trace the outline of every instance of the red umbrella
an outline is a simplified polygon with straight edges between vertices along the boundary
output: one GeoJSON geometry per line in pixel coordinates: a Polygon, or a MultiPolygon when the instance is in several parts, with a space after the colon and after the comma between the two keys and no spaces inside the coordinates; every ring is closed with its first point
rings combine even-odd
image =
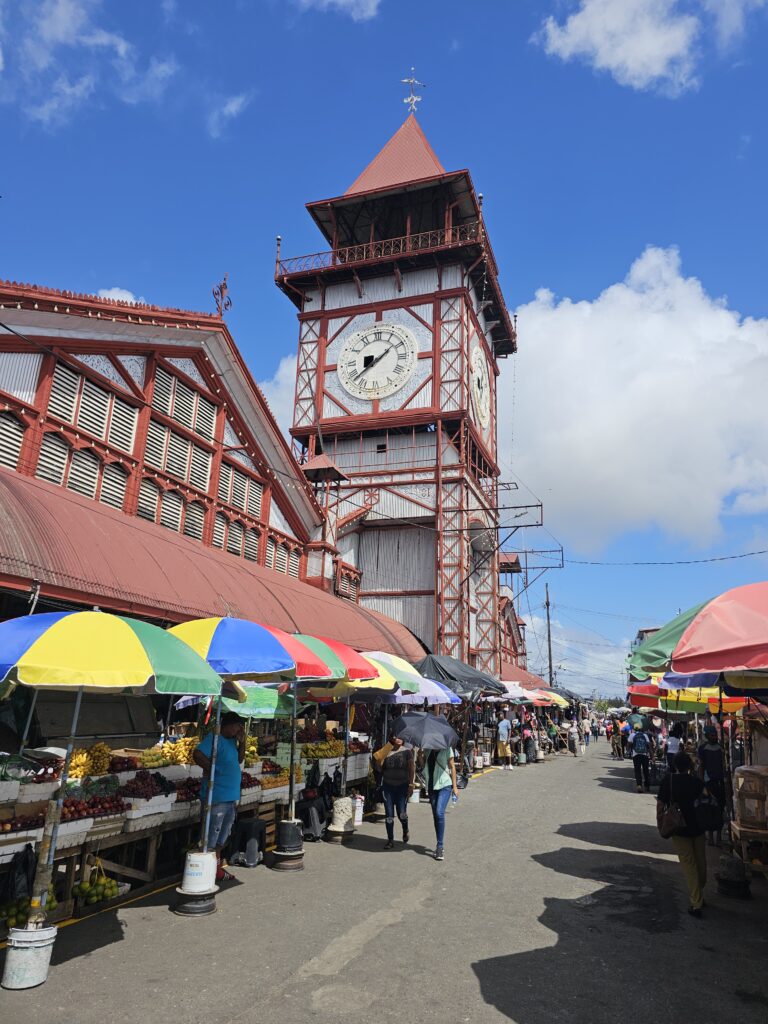
{"type": "Polygon", "coordinates": [[[294,635],[277,628],[263,626],[263,628],[273,635],[285,649],[296,664],[296,677],[300,679],[327,679],[334,678],[334,672],[325,662],[306,645],[294,635]]]}
{"type": "Polygon", "coordinates": [[[749,670],[768,670],[768,581],[732,588],[701,607],[682,633],[672,652],[672,670],[683,675],[704,672],[727,672],[749,670]]]}

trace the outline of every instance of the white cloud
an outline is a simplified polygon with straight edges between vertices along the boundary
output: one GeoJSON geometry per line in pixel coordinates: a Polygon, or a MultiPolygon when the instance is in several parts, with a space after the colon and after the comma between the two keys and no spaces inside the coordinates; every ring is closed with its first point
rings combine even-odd
{"type": "Polygon", "coordinates": [[[144,297],[138,297],[132,292],[126,289],[119,287],[112,287],[105,289],[100,289],[97,293],[100,298],[121,302],[136,303],[145,303],[144,297]]]}
{"type": "Polygon", "coordinates": [[[740,38],[744,34],[747,14],[766,7],[766,0],[702,0],[705,9],[714,18],[718,40],[722,46],[727,46],[740,38]]]}
{"type": "Polygon", "coordinates": [[[355,21],[361,22],[374,18],[377,14],[382,0],[298,0],[299,5],[304,11],[312,8],[322,11],[335,11],[349,15],[355,21]]]}
{"type": "Polygon", "coordinates": [[[207,127],[209,135],[213,138],[220,137],[226,125],[240,115],[249,105],[251,98],[246,94],[239,94],[223,99],[209,114],[207,120],[207,127]]]}
{"type": "Polygon", "coordinates": [[[159,100],[177,69],[176,61],[169,55],[142,58],[133,44],[121,34],[102,27],[96,20],[102,6],[102,0],[45,0],[37,4],[18,4],[13,8],[14,20],[4,31],[8,72],[6,97],[18,97],[29,117],[50,127],[65,123],[82,105],[108,91],[125,103],[151,102],[159,100]]]}
{"type": "Polygon", "coordinates": [[[296,355],[282,357],[274,376],[269,379],[259,382],[259,386],[268,402],[270,408],[284,434],[288,437],[288,430],[292,423],[296,378],[296,355]]]}
{"type": "Polygon", "coordinates": [[[587,551],[596,551],[621,534],[655,528],[697,546],[715,541],[724,516],[754,512],[768,506],[768,404],[765,400],[765,381],[768,377],[768,319],[743,318],[723,300],[710,297],[696,278],[682,276],[678,250],[649,247],[634,263],[624,281],[612,285],[591,301],[558,300],[549,290],[541,289],[532,302],[518,308],[520,337],[515,397],[512,372],[500,376],[499,409],[515,408],[515,452],[503,444],[509,425],[500,422],[501,457],[544,499],[549,526],[567,543],[587,551]]]}
{"type": "Polygon", "coordinates": [[[698,18],[680,10],[678,0],[579,0],[579,8],[561,24],[551,16],[546,19],[535,40],[541,43],[548,54],[557,56],[564,60],[581,59],[598,70],[607,71],[621,84],[640,89],[655,87],[674,94],[695,86],[695,47],[701,26],[698,18]]]}
{"type": "Polygon", "coordinates": [[[52,128],[68,121],[72,113],[84,104],[94,92],[95,81],[92,75],[85,75],[72,84],[66,75],[62,75],[54,82],[46,99],[36,104],[32,104],[27,107],[27,112],[31,119],[40,123],[46,127],[52,128]]]}

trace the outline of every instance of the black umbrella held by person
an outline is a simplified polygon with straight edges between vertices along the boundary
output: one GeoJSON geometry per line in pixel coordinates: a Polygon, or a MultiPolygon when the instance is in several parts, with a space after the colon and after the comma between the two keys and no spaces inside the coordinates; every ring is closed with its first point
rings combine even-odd
{"type": "Polygon", "coordinates": [[[459,742],[458,735],[445,718],[428,712],[408,712],[395,721],[392,731],[394,735],[402,738],[404,742],[425,750],[441,750],[457,746],[459,742]]]}

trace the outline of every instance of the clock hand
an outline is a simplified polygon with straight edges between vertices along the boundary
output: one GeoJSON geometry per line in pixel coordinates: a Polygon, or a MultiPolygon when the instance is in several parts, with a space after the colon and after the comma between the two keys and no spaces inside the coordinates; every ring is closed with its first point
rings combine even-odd
{"type": "Polygon", "coordinates": [[[385,349],[380,355],[376,357],[364,368],[363,373],[365,373],[376,365],[383,357],[389,353],[390,349],[385,349]]]}

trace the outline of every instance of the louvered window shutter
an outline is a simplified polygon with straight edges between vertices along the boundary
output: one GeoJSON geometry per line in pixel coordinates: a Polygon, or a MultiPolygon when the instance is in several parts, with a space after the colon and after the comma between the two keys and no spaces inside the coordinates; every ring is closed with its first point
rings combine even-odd
{"type": "Polygon", "coordinates": [[[95,497],[101,463],[99,459],[91,453],[85,450],[77,450],[72,454],[66,488],[91,498],[95,497]]]}
{"type": "Polygon", "coordinates": [[[202,540],[204,524],[204,508],[200,505],[196,503],[191,503],[187,505],[184,523],[184,534],[198,540],[202,540]]]}
{"type": "Polygon", "coordinates": [[[148,429],[144,457],[145,462],[154,468],[163,469],[164,465],[166,441],[168,430],[155,421],[151,419],[148,429]]]}
{"type": "Polygon", "coordinates": [[[177,378],[174,382],[175,386],[175,391],[173,409],[173,419],[190,429],[193,427],[195,415],[195,392],[177,378]]]}
{"type": "Polygon", "coordinates": [[[132,453],[134,444],[137,419],[137,409],[118,398],[114,396],[108,439],[111,444],[125,452],[132,453]]]}
{"type": "Polygon", "coordinates": [[[168,473],[187,481],[189,470],[190,443],[180,436],[172,432],[170,432],[166,462],[166,470],[168,473]]]}
{"type": "Polygon", "coordinates": [[[245,533],[243,525],[237,521],[232,521],[229,525],[227,540],[227,549],[231,554],[242,555],[244,533],[245,533]]]}
{"type": "Polygon", "coordinates": [[[232,493],[231,504],[244,511],[246,507],[246,497],[248,482],[248,478],[241,472],[235,469],[233,472],[232,493]]]}
{"type": "Polygon", "coordinates": [[[77,425],[92,434],[103,439],[106,435],[107,418],[110,394],[88,380],[84,380],[77,418],[77,425]]]}
{"type": "Polygon", "coordinates": [[[127,473],[115,463],[104,465],[100,497],[101,502],[112,507],[122,510],[124,503],[127,481],[127,473]]]}
{"type": "Polygon", "coordinates": [[[215,517],[212,541],[213,546],[219,548],[223,548],[227,521],[226,517],[219,513],[217,513],[215,517]]]}
{"type": "Polygon", "coordinates": [[[207,438],[213,438],[215,431],[216,406],[199,394],[197,397],[197,411],[195,429],[201,435],[207,438]]]}
{"type": "Polygon", "coordinates": [[[159,365],[156,369],[152,403],[152,407],[165,414],[170,415],[173,390],[173,378],[159,365]]]}
{"type": "Polygon", "coordinates": [[[0,465],[13,469],[17,469],[25,429],[21,422],[15,417],[3,412],[0,416],[0,465]]]}
{"type": "Polygon", "coordinates": [[[49,432],[44,435],[41,445],[36,473],[36,477],[58,484],[62,484],[70,449],[66,442],[56,434],[49,432]]]}
{"type": "Polygon", "coordinates": [[[244,553],[247,560],[258,562],[259,532],[254,529],[249,529],[246,533],[245,538],[244,553]]]}
{"type": "Polygon", "coordinates": [[[171,491],[166,491],[162,497],[160,511],[160,525],[176,532],[180,532],[183,507],[184,505],[183,500],[178,493],[171,491]]]}
{"type": "Polygon", "coordinates": [[[276,563],[275,567],[277,571],[284,574],[287,570],[288,562],[288,549],[286,545],[282,544],[277,548],[276,559],[276,563]]]}
{"type": "Polygon", "coordinates": [[[159,496],[159,490],[150,480],[144,479],[141,483],[140,488],[137,513],[139,517],[155,522],[157,517],[157,511],[159,496]]]}
{"type": "Polygon", "coordinates": [[[194,445],[192,447],[190,474],[190,482],[193,486],[202,491],[207,492],[210,484],[211,457],[210,453],[194,445]]]}
{"type": "Polygon", "coordinates": [[[275,565],[276,550],[277,546],[276,542],[273,538],[269,537],[267,541],[266,554],[266,558],[265,563],[267,568],[273,569],[275,565]]]}
{"type": "Polygon", "coordinates": [[[227,464],[222,462],[220,468],[220,472],[218,488],[218,497],[222,502],[229,503],[229,499],[232,476],[232,468],[227,464]]]}
{"type": "Polygon", "coordinates": [[[260,518],[261,514],[262,498],[263,489],[261,483],[250,479],[248,492],[247,511],[256,518],[260,518]]]}
{"type": "Polygon", "coordinates": [[[81,380],[80,376],[63,363],[57,363],[54,372],[48,406],[48,412],[68,422],[73,423],[76,403],[81,380]]]}
{"type": "Polygon", "coordinates": [[[297,579],[299,578],[300,564],[300,553],[295,549],[290,552],[289,561],[289,575],[297,579]]]}

